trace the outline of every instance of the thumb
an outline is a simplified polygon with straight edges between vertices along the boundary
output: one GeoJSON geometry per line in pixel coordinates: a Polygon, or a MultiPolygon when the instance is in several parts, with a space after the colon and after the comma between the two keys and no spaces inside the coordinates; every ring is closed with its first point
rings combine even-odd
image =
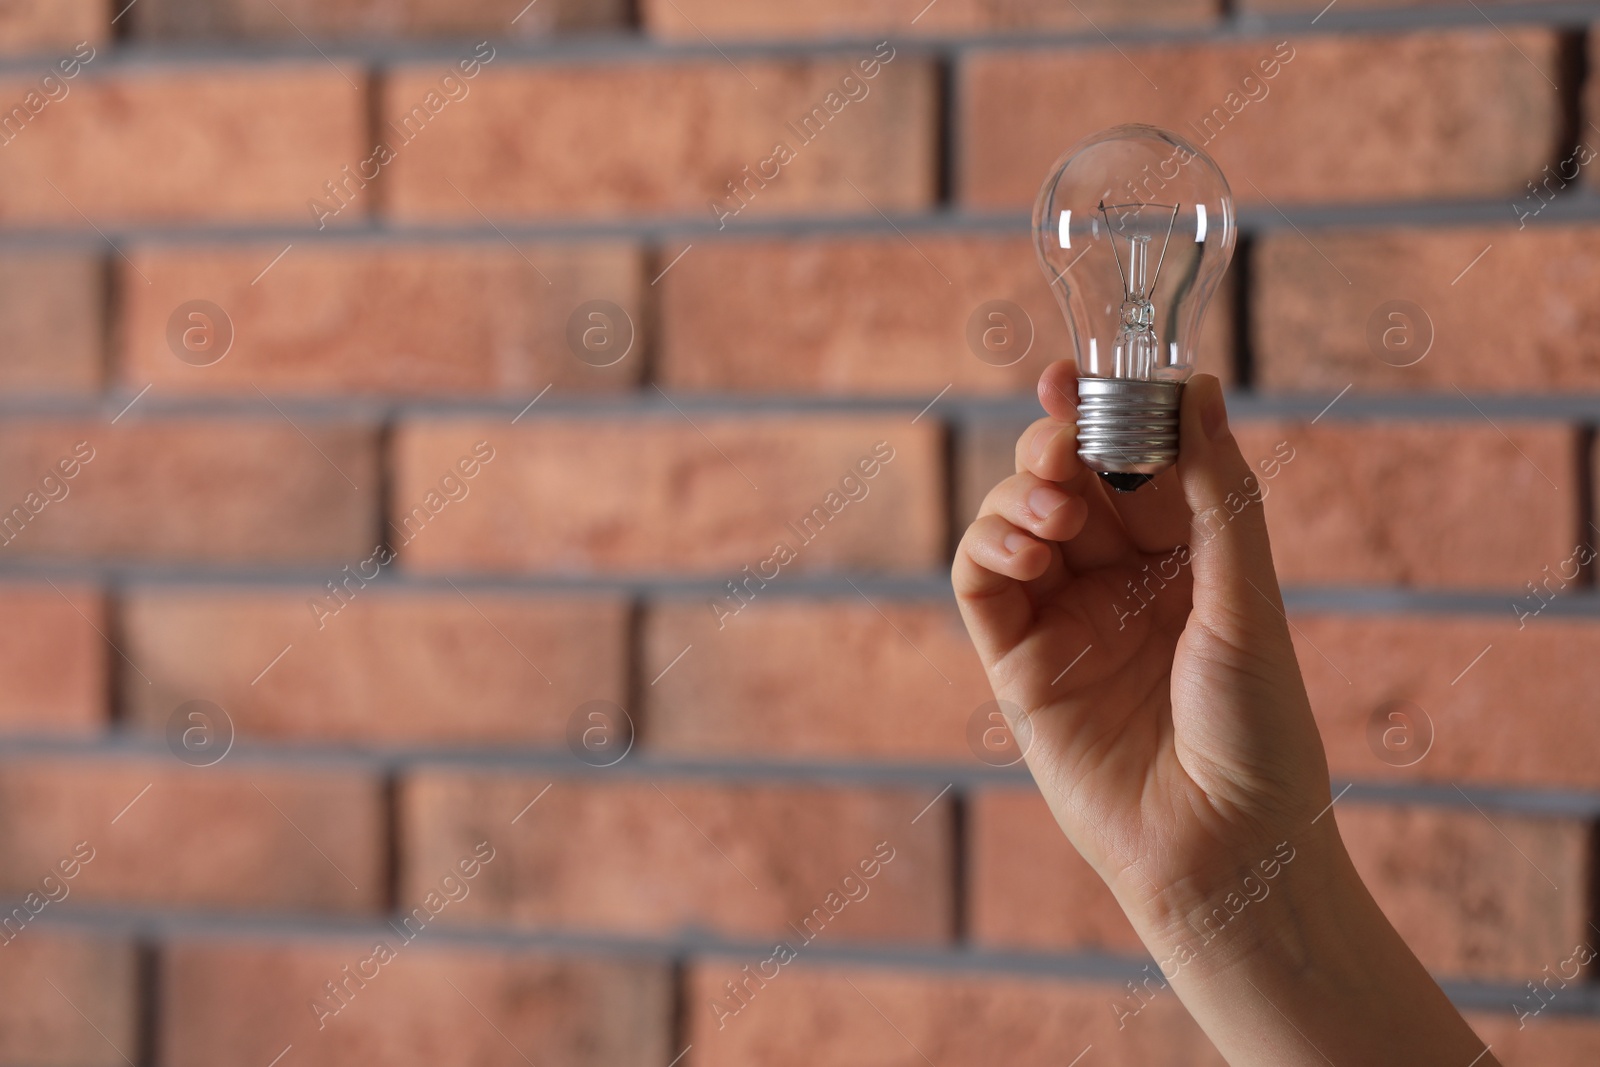
{"type": "Polygon", "coordinates": [[[1247,648],[1267,634],[1280,633],[1287,639],[1282,599],[1273,565],[1262,501],[1264,491],[1258,476],[1245,459],[1229,427],[1221,385],[1213,375],[1197,375],[1183,390],[1180,414],[1179,480],[1191,514],[1189,547],[1194,578],[1193,617],[1222,640],[1247,648]]]}

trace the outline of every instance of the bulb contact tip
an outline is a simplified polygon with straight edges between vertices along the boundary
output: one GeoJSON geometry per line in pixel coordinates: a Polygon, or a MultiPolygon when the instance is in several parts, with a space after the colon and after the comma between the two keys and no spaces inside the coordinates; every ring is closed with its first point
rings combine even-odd
{"type": "Polygon", "coordinates": [[[1154,475],[1142,473],[1110,472],[1100,471],[1099,475],[1111,488],[1120,493],[1132,492],[1153,479],[1154,475]]]}

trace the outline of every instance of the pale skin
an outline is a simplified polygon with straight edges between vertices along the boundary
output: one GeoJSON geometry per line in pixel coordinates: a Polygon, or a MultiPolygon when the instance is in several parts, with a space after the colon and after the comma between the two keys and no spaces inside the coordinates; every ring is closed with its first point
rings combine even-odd
{"type": "Polygon", "coordinates": [[[1197,375],[1183,391],[1179,463],[1133,494],[1114,493],[1077,458],[1074,364],[1062,360],[1043,371],[1038,390],[1046,412],[1016,442],[1016,473],[991,490],[958,548],[951,575],[958,602],[991,684],[1027,746],[1026,762],[1063,832],[1105,881],[1184,1005],[1232,1067],[1363,1065],[1497,1067],[1497,1063],[1389,923],[1352,866],[1333,817],[1327,762],[1297,662],[1271,556],[1262,503],[1264,471],[1246,462],[1229,428],[1220,384],[1210,375],[1197,375]]]}

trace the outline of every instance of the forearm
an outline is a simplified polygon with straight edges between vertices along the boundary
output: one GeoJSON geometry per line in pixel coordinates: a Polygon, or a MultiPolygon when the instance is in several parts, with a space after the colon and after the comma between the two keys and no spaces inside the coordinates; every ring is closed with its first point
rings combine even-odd
{"type": "Polygon", "coordinates": [[[1130,906],[1130,914],[1182,1002],[1233,1067],[1343,1064],[1461,1067],[1494,1067],[1496,1062],[1384,916],[1354,870],[1330,819],[1291,845],[1293,860],[1277,864],[1274,878],[1267,879],[1256,861],[1243,862],[1237,884],[1178,887],[1130,906]]]}

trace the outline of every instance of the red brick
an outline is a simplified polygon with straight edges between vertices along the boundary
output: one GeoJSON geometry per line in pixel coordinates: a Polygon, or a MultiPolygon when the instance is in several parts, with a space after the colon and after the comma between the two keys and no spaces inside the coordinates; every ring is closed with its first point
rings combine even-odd
{"type": "MultiPolygon", "coordinates": [[[[1591,1018],[1573,1018],[1554,1014],[1556,1001],[1551,1009],[1521,1023],[1513,1011],[1505,1014],[1471,1013],[1466,1017],[1478,1035],[1494,1049],[1494,1054],[1501,1063],[1548,1063],[1579,1064],[1595,1062],[1600,1056],[1600,1023],[1591,1018]]],[[[1529,1010],[1537,1006],[1532,993],[1527,993],[1528,1000],[1523,1002],[1529,1010]]],[[[1551,962],[1552,970],[1569,956],[1570,952],[1551,962]]],[[[1576,995],[1569,995],[1569,1000],[1576,1000],[1576,995]]]]}
{"type": "Polygon", "coordinates": [[[163,955],[160,1044],[169,1067],[261,1067],[293,1045],[285,1061],[317,1067],[365,1061],[403,1067],[468,1062],[485,1067],[524,1067],[528,1063],[605,1067],[657,1067],[670,1061],[671,989],[667,967],[622,960],[582,960],[428,945],[426,927],[408,944],[389,927],[378,927],[371,939],[307,942],[178,942],[163,955]],[[344,1002],[336,1014],[319,1016],[310,1006],[333,981],[346,981],[344,1002]],[[363,965],[381,938],[395,954],[388,963],[363,965]],[[358,986],[359,978],[346,978],[344,968],[377,975],[358,986]]]}
{"type": "Polygon", "coordinates": [[[442,745],[561,743],[572,710],[589,699],[624,701],[626,609],[609,601],[543,601],[480,590],[431,594],[396,594],[362,589],[353,581],[348,605],[329,615],[339,602],[323,590],[322,613],[312,612],[309,595],[217,589],[189,592],[139,591],[129,601],[122,620],[126,652],[150,681],[125,671],[122,697],[132,719],[149,730],[164,731],[172,710],[189,699],[206,699],[222,705],[244,737],[442,745]]]}
{"type": "MultiPolygon", "coordinates": [[[[122,68],[113,78],[80,74],[65,97],[41,110],[0,157],[0,220],[8,224],[63,226],[92,232],[90,224],[204,221],[311,223],[307,202],[347,163],[354,165],[364,155],[363,106],[359,64],[345,60],[344,76],[319,60],[314,64],[236,64],[228,67],[122,68]]],[[[0,83],[0,108],[22,100],[34,83],[13,77],[0,83]]]]}
{"type": "Polygon", "coordinates": [[[400,803],[404,838],[401,898],[417,898],[486,839],[497,851],[457,916],[462,920],[529,927],[664,935],[698,928],[743,938],[802,937],[790,927],[828,904],[829,893],[863,892],[840,884],[854,875],[866,894],[846,904],[824,924],[813,921],[812,936],[830,945],[865,940],[939,942],[948,938],[953,918],[949,805],[936,805],[912,823],[937,790],[886,789],[623,780],[601,785],[578,779],[438,771],[417,774],[404,783],[400,803]],[[862,880],[858,867],[885,841],[894,853],[871,880],[862,880]]]}
{"type": "MultiPolygon", "coordinates": [[[[1570,712],[1589,705],[1600,686],[1600,664],[1592,654],[1600,628],[1594,621],[1535,616],[1520,630],[1508,597],[1504,615],[1486,617],[1294,615],[1297,654],[1317,715],[1335,778],[1417,780],[1582,789],[1600,788],[1600,772],[1590,755],[1600,744],[1600,726],[1592,716],[1570,712]],[[1411,767],[1392,767],[1368,746],[1368,723],[1375,715],[1385,729],[1396,729],[1390,759],[1403,763],[1425,752],[1411,767]],[[1427,724],[1388,719],[1384,707],[1395,700],[1414,703],[1427,715],[1427,724]],[[1404,750],[1406,743],[1426,747],[1404,750]]],[[[1528,594],[1526,611],[1541,603],[1528,594]]]]}
{"type": "MultiPolygon", "coordinates": [[[[932,395],[952,384],[957,392],[992,394],[1029,391],[1048,362],[1072,355],[1064,318],[1049,290],[1029,240],[1012,237],[959,237],[913,234],[910,243],[897,236],[797,242],[761,241],[697,245],[662,281],[661,374],[666,383],[701,390],[772,390],[852,394],[932,395]],[[996,367],[975,357],[965,337],[969,320],[987,301],[1010,300],[1027,314],[1021,334],[1032,333],[1032,346],[1010,367],[996,367]]],[[[1202,344],[1208,372],[1227,366],[1232,356],[1231,318],[1226,295],[1212,304],[1202,344]]]]}
{"type": "Polygon", "coordinates": [[[97,258],[73,253],[31,252],[0,257],[0,327],[7,339],[7,358],[0,365],[0,387],[9,393],[28,392],[71,393],[98,390],[102,379],[102,304],[104,299],[103,268],[97,258]]]}
{"type": "Polygon", "coordinates": [[[95,556],[156,561],[269,563],[291,561],[357,562],[370,552],[377,525],[377,459],[374,433],[368,429],[298,420],[305,437],[280,416],[141,420],[136,409],[118,423],[47,418],[8,421],[0,430],[0,453],[8,458],[0,473],[0,507],[8,515],[85,440],[94,457],[64,484],[68,495],[47,505],[0,550],[14,556],[64,558],[95,556]]]}
{"type": "Polygon", "coordinates": [[[409,514],[472,441],[490,440],[497,457],[478,475],[480,497],[438,517],[407,551],[401,566],[417,571],[480,570],[728,574],[774,557],[775,542],[785,541],[796,555],[782,570],[865,568],[916,573],[942,564],[944,528],[939,427],[901,417],[763,415],[759,419],[667,412],[658,417],[526,420],[519,424],[436,421],[407,423],[396,432],[393,522],[409,514]],[[809,544],[788,529],[834,494],[841,501],[840,481],[855,473],[868,495],[844,506],[809,544]],[[895,453],[871,480],[861,481],[856,465],[886,440],[895,453]]]}
{"type": "Polygon", "coordinates": [[[1589,296],[1596,228],[1494,227],[1455,230],[1311,231],[1303,236],[1290,231],[1267,236],[1256,245],[1257,319],[1252,325],[1258,386],[1266,390],[1339,390],[1353,384],[1357,390],[1432,390],[1455,396],[1453,388],[1520,393],[1595,389],[1600,383],[1600,319],[1589,296]],[[1369,332],[1393,328],[1407,346],[1432,345],[1391,350],[1369,340],[1369,332]],[[1380,309],[1400,300],[1420,306],[1425,319],[1406,309],[1380,309]],[[1339,284],[1341,272],[1352,284],[1339,284]]]}
{"type": "MultiPolygon", "coordinates": [[[[8,52],[34,52],[47,53],[58,49],[63,55],[70,54],[72,45],[85,41],[98,45],[108,37],[110,13],[108,5],[92,0],[21,0],[0,8],[0,50],[8,52]]],[[[48,62],[38,64],[41,74],[50,67],[48,62]]]]}
{"type": "Polygon", "coordinates": [[[1259,464],[1271,461],[1283,441],[1294,451],[1273,478],[1261,480],[1267,495],[1265,506],[1278,573],[1286,583],[1306,585],[1377,584],[1515,590],[1572,554],[1571,532],[1578,530],[1576,448],[1572,433],[1563,427],[1496,420],[1493,425],[1472,415],[1466,421],[1393,423],[1324,419],[1319,423],[1247,423],[1236,430],[1245,455],[1259,464]]]}
{"type": "MultiPolygon", "coordinates": [[[[762,600],[760,590],[747,609],[718,619],[709,602],[662,605],[650,611],[645,635],[643,677],[655,680],[646,691],[650,746],[690,756],[753,754],[780,759],[811,757],[965,761],[971,759],[964,735],[972,710],[994,698],[959,616],[947,605],[849,601],[762,600]]],[[[738,602],[717,599],[727,612],[738,602]]]]}
{"type": "Polygon", "coordinates": [[[10,626],[0,647],[0,730],[14,734],[94,734],[106,725],[107,656],[111,655],[102,634],[107,628],[104,606],[97,590],[73,586],[59,587],[54,589],[47,585],[11,585],[0,587],[0,615],[26,624],[10,626]]]}
{"type": "Polygon", "coordinates": [[[315,0],[140,0],[129,13],[132,34],[136,39],[171,40],[231,38],[302,40],[301,32],[317,38],[434,37],[487,34],[495,40],[542,36],[553,31],[620,28],[626,24],[626,4],[621,0],[541,0],[519,15],[514,7],[491,0],[415,0],[403,3],[374,0],[334,3],[315,0]]]}
{"type": "Polygon", "coordinates": [[[1027,950],[1090,951],[1144,957],[1148,953],[1106,885],[1067,840],[1037,789],[985,789],[969,798],[968,833],[970,860],[966,875],[971,939],[991,947],[1027,950]]]}
{"type": "Polygon", "coordinates": [[[1488,197],[1520,195],[1524,182],[1550,158],[1560,127],[1556,35],[1548,30],[1518,29],[1485,28],[1398,35],[1332,35],[1293,40],[1294,57],[1269,81],[1260,81],[1258,61],[1271,59],[1279,38],[1229,44],[1168,45],[1072,51],[1000,50],[976,54],[961,70],[961,171],[956,185],[966,203],[980,207],[1029,207],[1055,158],[1083,136],[1122,122],[1147,122],[1170,128],[1207,149],[1228,176],[1236,199],[1252,204],[1488,197]],[[1219,132],[1197,132],[1198,123],[1215,107],[1227,114],[1230,92],[1240,110],[1219,132]],[[1250,103],[1240,85],[1252,74],[1249,91],[1264,85],[1268,95],[1250,103]]]}
{"type": "Polygon", "coordinates": [[[1358,872],[1387,916],[1424,965],[1437,974],[1518,981],[1567,956],[1586,935],[1588,889],[1588,827],[1577,821],[1534,818],[1462,809],[1380,807],[1341,803],[1335,808],[1341,832],[1358,872]]]}
{"type": "Polygon", "coordinates": [[[6,965],[0,972],[0,1058],[5,1062],[35,1064],[44,1067],[122,1067],[137,1051],[138,1019],[134,947],[123,941],[26,927],[1,947],[6,965]]]}
{"type": "Polygon", "coordinates": [[[798,36],[841,36],[884,33],[897,40],[907,33],[941,35],[981,34],[1030,29],[1093,33],[1096,26],[1189,25],[1215,21],[1219,9],[1214,0],[1143,0],[1133,3],[1110,0],[1088,0],[1064,8],[1041,0],[1013,0],[999,4],[978,0],[943,0],[927,6],[922,0],[838,0],[802,5],[758,5],[729,0],[643,0],[642,11],[646,27],[660,37],[702,40],[701,33],[723,38],[783,39],[798,36]]]}
{"type": "Polygon", "coordinates": [[[347,769],[302,772],[218,765],[201,770],[182,766],[169,757],[157,762],[33,757],[0,763],[0,844],[8,860],[0,880],[6,892],[21,895],[34,887],[83,841],[95,852],[70,884],[74,898],[168,909],[191,907],[308,910],[347,913],[376,910],[384,898],[384,829],[379,785],[347,769]]]}
{"type": "MultiPolygon", "coordinates": [[[[1013,1067],[1059,1067],[1092,1046],[1084,1062],[1109,1067],[1148,1067],[1152,1064],[1219,1067],[1224,1063],[1172,992],[1160,993],[1118,1030],[1118,1009],[1129,1010],[1139,1003],[1126,988],[1112,983],[1016,978],[982,974],[931,975],[879,970],[810,967],[803,959],[789,964],[734,1017],[723,1016],[710,1006],[727,998],[723,983],[742,977],[739,960],[700,961],[690,972],[686,1012],[698,1067],[722,1067],[758,1063],[775,1067],[823,1062],[833,1067],[915,1067],[931,1062],[943,1067],[987,1067],[998,1062],[1013,1067]]],[[[753,973],[763,957],[749,959],[753,973]]]]}
{"type": "MultiPolygon", "coordinates": [[[[612,217],[619,213],[715,216],[708,202],[730,196],[728,184],[771,157],[780,141],[795,155],[730,224],[811,210],[876,216],[873,205],[885,211],[923,208],[934,198],[937,94],[932,66],[902,54],[880,69],[864,99],[848,104],[807,144],[786,126],[819,106],[855,70],[853,58],[801,61],[708,59],[609,65],[546,65],[514,68],[503,58],[479,74],[468,97],[438,113],[414,145],[394,137],[397,158],[389,165],[388,210],[398,219],[451,219],[480,224],[479,210],[493,218],[612,217]]],[[[431,67],[397,69],[386,83],[382,115],[392,122],[425,99],[439,77],[431,67]]]]}
{"type": "Polygon", "coordinates": [[[486,246],[297,245],[275,264],[282,245],[224,249],[155,247],[135,251],[121,275],[125,302],[120,380],[134,391],[153,381],[160,391],[294,394],[395,393],[414,395],[479,392],[533,394],[552,382],[560,389],[627,386],[637,379],[644,341],[636,336],[634,357],[607,368],[596,368],[572,356],[566,341],[567,321],[584,302],[604,298],[620,305],[638,329],[642,266],[636,251],[620,246],[510,248],[501,243],[486,246]],[[208,299],[225,310],[234,330],[234,346],[219,362],[199,368],[175,357],[167,341],[168,320],[181,305],[195,299],[208,299]]]}

